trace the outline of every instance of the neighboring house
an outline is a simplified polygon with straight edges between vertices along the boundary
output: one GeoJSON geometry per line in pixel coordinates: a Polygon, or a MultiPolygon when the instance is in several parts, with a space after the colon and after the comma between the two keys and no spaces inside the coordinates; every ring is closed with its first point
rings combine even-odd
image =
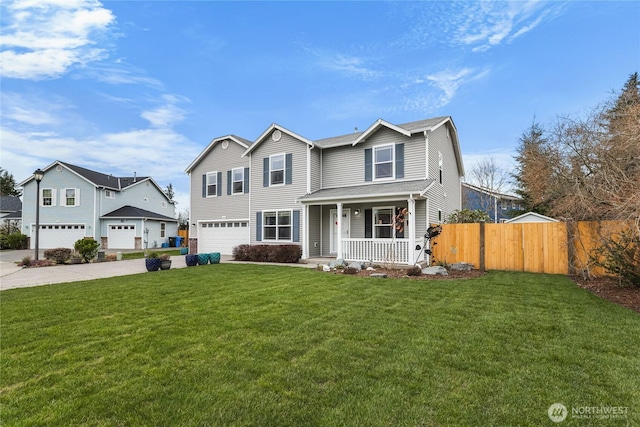
{"type": "Polygon", "coordinates": [[[234,247],[243,244],[300,244],[303,258],[326,256],[354,260],[414,264],[422,254],[416,246],[424,244],[424,236],[430,223],[441,223],[446,216],[461,207],[461,182],[464,172],[457,131],[451,117],[440,117],[398,125],[380,119],[364,131],[320,140],[311,140],[273,123],[254,142],[232,135],[215,138],[186,169],[191,181],[190,244],[191,251],[231,254],[234,247]]]}
{"type": "Polygon", "coordinates": [[[169,236],[177,236],[177,222],[174,204],[151,177],[116,177],[59,161],[55,161],[44,169],[44,176],[40,184],[40,194],[36,197],[36,182],[33,175],[20,184],[23,188],[23,203],[22,224],[23,233],[29,235],[32,249],[35,245],[36,199],[39,203],[39,248],[72,247],[78,239],[89,237],[98,241],[103,249],[142,249],[159,247],[164,243],[168,243],[169,236]]]}
{"type": "Polygon", "coordinates": [[[0,198],[0,217],[2,220],[2,225],[3,233],[7,232],[11,233],[15,230],[20,231],[21,214],[22,208],[22,203],[19,197],[6,195],[2,195],[0,198]]]}
{"type": "Polygon", "coordinates": [[[513,217],[516,212],[524,211],[524,209],[521,198],[511,195],[490,190],[486,188],[466,183],[462,183],[462,203],[464,209],[475,210],[480,210],[486,213],[492,221],[496,223],[503,222],[513,217]]]}
{"type": "Polygon", "coordinates": [[[503,222],[508,223],[521,223],[542,222],[559,222],[558,220],[553,218],[549,217],[533,212],[528,212],[521,215],[503,222]]]}

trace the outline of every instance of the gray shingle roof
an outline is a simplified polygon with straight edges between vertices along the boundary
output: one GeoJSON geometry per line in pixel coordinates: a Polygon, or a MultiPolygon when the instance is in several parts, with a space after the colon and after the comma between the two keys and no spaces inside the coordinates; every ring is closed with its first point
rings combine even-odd
{"type": "Polygon", "coordinates": [[[118,190],[123,189],[135,183],[148,178],[149,177],[114,177],[114,176],[98,172],[78,166],[63,162],[58,162],[82,176],[99,187],[105,187],[118,190]]]}
{"type": "Polygon", "coordinates": [[[132,206],[127,205],[106,214],[100,218],[141,218],[154,219],[168,221],[173,221],[177,222],[178,220],[170,217],[132,206]]]}
{"type": "Polygon", "coordinates": [[[415,195],[423,193],[435,181],[431,179],[419,180],[360,185],[338,188],[322,189],[297,199],[302,202],[318,202],[323,201],[357,199],[372,197],[385,197],[394,196],[405,197],[411,194],[415,195]]]}
{"type": "Polygon", "coordinates": [[[5,212],[17,212],[22,210],[22,203],[20,199],[16,196],[2,195],[0,198],[0,211],[5,212]]]}

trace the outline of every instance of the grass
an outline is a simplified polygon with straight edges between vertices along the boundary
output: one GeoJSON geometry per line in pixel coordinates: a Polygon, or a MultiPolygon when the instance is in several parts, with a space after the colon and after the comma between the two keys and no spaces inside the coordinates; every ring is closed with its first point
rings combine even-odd
{"type": "Polygon", "coordinates": [[[180,249],[155,248],[156,249],[150,249],[146,251],[136,252],[128,252],[122,253],[122,259],[124,260],[141,259],[145,258],[148,252],[156,252],[159,254],[167,254],[171,256],[180,256],[180,249]]]}
{"type": "Polygon", "coordinates": [[[1,424],[15,426],[60,425],[247,426],[348,426],[554,425],[547,416],[548,406],[559,401],[568,407],[628,407],[625,419],[612,420],[568,418],[562,425],[640,425],[640,315],[597,298],[560,276],[494,272],[478,279],[454,281],[383,280],[328,274],[302,268],[221,264],[114,278],[5,291],[0,294],[2,346],[0,386],[1,424]]]}

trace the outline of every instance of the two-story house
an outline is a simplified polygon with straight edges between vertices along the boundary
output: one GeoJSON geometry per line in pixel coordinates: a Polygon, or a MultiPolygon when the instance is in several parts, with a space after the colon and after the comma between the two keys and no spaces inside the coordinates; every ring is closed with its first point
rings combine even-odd
{"type": "Polygon", "coordinates": [[[37,184],[33,175],[19,184],[23,187],[23,198],[22,221],[23,233],[29,236],[31,249],[35,247],[36,215],[36,200],[39,205],[39,249],[62,247],[72,248],[78,239],[90,237],[99,242],[104,249],[143,249],[159,247],[168,242],[170,236],[176,236],[178,223],[175,217],[175,205],[151,177],[116,177],[59,161],[55,161],[43,169],[44,175],[40,183],[40,192],[36,195],[37,184]]]}
{"type": "Polygon", "coordinates": [[[486,213],[490,219],[495,223],[504,222],[525,211],[520,197],[496,191],[486,188],[467,183],[462,183],[462,203],[464,209],[475,210],[480,210],[486,213]]]}
{"type": "Polygon", "coordinates": [[[231,254],[234,247],[241,244],[301,244],[303,259],[314,257],[334,257],[352,260],[412,264],[423,260],[424,252],[419,251],[429,224],[442,222],[447,215],[461,207],[461,183],[464,171],[456,127],[450,117],[440,117],[398,125],[379,119],[364,131],[320,140],[311,140],[273,123],[254,142],[232,135],[215,138],[185,170],[191,177],[190,246],[192,251],[231,254]]]}

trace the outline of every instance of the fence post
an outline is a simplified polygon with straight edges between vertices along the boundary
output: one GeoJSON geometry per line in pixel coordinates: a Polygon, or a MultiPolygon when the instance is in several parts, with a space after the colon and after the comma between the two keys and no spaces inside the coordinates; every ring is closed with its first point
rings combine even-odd
{"type": "Polygon", "coordinates": [[[576,223],[572,220],[566,220],[567,238],[567,243],[568,265],[568,275],[576,275],[576,268],[575,264],[576,256],[575,240],[576,228],[576,223]]]}
{"type": "Polygon", "coordinates": [[[479,241],[480,239],[479,252],[480,250],[479,257],[480,263],[479,270],[481,271],[485,271],[485,222],[480,222],[479,225],[480,226],[479,233],[479,241]]]}

